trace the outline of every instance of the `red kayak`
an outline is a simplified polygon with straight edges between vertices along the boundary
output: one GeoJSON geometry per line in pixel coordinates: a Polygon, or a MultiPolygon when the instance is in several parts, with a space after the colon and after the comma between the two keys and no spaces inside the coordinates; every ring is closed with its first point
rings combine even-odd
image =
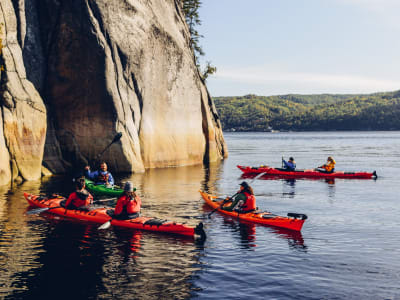
{"type": "Polygon", "coordinates": [[[285,217],[272,214],[269,212],[258,212],[258,211],[247,213],[240,213],[233,211],[227,211],[222,209],[221,206],[230,205],[229,203],[224,204],[224,199],[219,199],[216,197],[201,191],[199,191],[201,195],[207,204],[212,208],[217,210],[222,214],[247,222],[251,223],[255,223],[293,230],[298,231],[302,229],[303,224],[307,218],[306,214],[288,213],[288,217],[285,217]]]}
{"type": "Polygon", "coordinates": [[[311,169],[309,170],[302,170],[288,171],[284,169],[279,168],[265,167],[255,167],[236,165],[244,174],[259,174],[263,173],[266,175],[280,176],[284,177],[297,178],[332,178],[355,179],[369,179],[378,177],[375,171],[371,173],[367,172],[348,172],[340,171],[329,173],[322,172],[311,169]]]}
{"type": "Polygon", "coordinates": [[[205,238],[205,233],[203,229],[203,224],[201,223],[195,227],[191,227],[183,224],[160,219],[141,216],[137,218],[128,220],[121,220],[111,219],[107,212],[110,208],[105,207],[92,209],[89,211],[65,209],[60,202],[66,199],[62,197],[49,199],[26,193],[23,194],[31,207],[48,208],[47,212],[71,219],[94,223],[102,224],[111,220],[111,225],[118,227],[132,229],[169,233],[186,236],[193,236],[198,235],[202,238],[205,238]]]}

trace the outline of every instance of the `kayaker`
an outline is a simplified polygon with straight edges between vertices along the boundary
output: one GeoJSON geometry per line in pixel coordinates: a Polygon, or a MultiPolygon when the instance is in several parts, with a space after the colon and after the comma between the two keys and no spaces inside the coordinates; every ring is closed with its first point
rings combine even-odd
{"type": "Polygon", "coordinates": [[[76,191],[70,194],[68,198],[65,203],[65,208],[70,209],[75,209],[88,210],[88,206],[93,203],[93,197],[85,188],[85,179],[83,178],[79,178],[76,182],[76,191]]]}
{"type": "Polygon", "coordinates": [[[321,172],[330,173],[334,172],[335,168],[336,161],[335,163],[335,161],[330,155],[327,159],[327,163],[317,168],[316,170],[321,172]]]}
{"type": "Polygon", "coordinates": [[[100,165],[100,170],[95,171],[91,172],[90,170],[90,166],[86,166],[85,169],[85,176],[94,181],[96,185],[101,185],[112,186],[114,185],[114,181],[113,177],[109,171],[107,170],[108,168],[106,163],[103,161],[100,165]]]}
{"type": "Polygon", "coordinates": [[[135,193],[136,189],[133,188],[132,182],[127,181],[124,186],[124,193],[120,196],[118,200],[112,217],[115,219],[125,220],[128,219],[132,219],[136,218],[140,216],[141,200],[139,196],[135,193]]]}
{"type": "Polygon", "coordinates": [[[294,171],[296,168],[296,164],[293,157],[290,157],[288,161],[287,161],[282,158],[282,162],[284,165],[284,169],[290,171],[294,171]]]}
{"type": "Polygon", "coordinates": [[[256,210],[256,201],[253,190],[248,184],[248,183],[244,181],[240,185],[240,189],[237,193],[237,195],[233,198],[227,198],[228,202],[232,202],[231,206],[224,207],[221,209],[228,211],[236,211],[242,213],[250,212],[256,210]]]}

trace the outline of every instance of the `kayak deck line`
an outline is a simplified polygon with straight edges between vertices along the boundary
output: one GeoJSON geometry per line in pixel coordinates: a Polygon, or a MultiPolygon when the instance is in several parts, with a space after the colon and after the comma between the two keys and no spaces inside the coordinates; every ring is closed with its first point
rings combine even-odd
{"type": "MultiPolygon", "coordinates": [[[[199,191],[206,203],[208,205],[222,214],[247,222],[260,224],[293,230],[296,231],[301,231],[303,225],[305,221],[308,217],[304,214],[290,213],[289,212],[287,217],[276,215],[269,212],[261,212],[257,211],[248,213],[240,213],[233,211],[225,211],[219,207],[224,204],[224,200],[215,200],[216,197],[202,191],[199,191]]],[[[228,203],[224,205],[230,205],[228,203]]]]}
{"type": "Polygon", "coordinates": [[[202,239],[206,238],[202,223],[200,223],[195,227],[190,226],[177,222],[161,219],[149,217],[141,216],[134,219],[124,220],[111,219],[111,218],[107,213],[107,211],[112,208],[108,207],[94,208],[90,210],[75,210],[67,209],[61,206],[61,201],[65,200],[65,198],[44,198],[28,193],[23,193],[31,208],[32,207],[37,207],[50,208],[48,211],[49,213],[76,220],[99,224],[103,224],[111,220],[111,225],[122,228],[143,230],[156,232],[160,232],[193,237],[198,236],[202,239]]]}
{"type": "Polygon", "coordinates": [[[237,165],[238,168],[245,174],[257,174],[264,173],[264,175],[283,176],[294,178],[331,178],[354,179],[370,179],[378,177],[376,171],[370,172],[353,172],[339,171],[328,173],[317,171],[312,169],[306,170],[300,170],[290,171],[283,169],[279,168],[267,167],[256,167],[237,165]]]}

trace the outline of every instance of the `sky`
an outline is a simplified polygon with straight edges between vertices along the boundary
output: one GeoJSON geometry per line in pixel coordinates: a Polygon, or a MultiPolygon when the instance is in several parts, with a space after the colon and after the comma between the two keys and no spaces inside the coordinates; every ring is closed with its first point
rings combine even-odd
{"type": "Polygon", "coordinates": [[[199,41],[206,55],[200,60],[203,67],[206,61],[217,67],[217,73],[207,78],[207,86],[212,96],[238,96],[253,94],[266,96],[296,93],[303,94],[338,93],[342,94],[369,93],[400,90],[400,0],[217,0],[202,0],[202,5],[199,12],[202,23],[197,29],[204,37],[199,41]]]}

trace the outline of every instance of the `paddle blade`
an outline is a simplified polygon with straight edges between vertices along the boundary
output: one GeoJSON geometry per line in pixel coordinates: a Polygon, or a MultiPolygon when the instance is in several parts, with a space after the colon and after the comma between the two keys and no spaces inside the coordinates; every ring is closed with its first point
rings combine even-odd
{"type": "Polygon", "coordinates": [[[107,229],[111,226],[111,221],[112,220],[108,221],[97,228],[100,230],[107,229]]]}
{"type": "Polygon", "coordinates": [[[122,136],[122,132],[118,132],[116,136],[114,138],[112,142],[113,143],[114,143],[120,140],[122,136]]]}
{"type": "Polygon", "coordinates": [[[51,208],[45,207],[47,208],[40,208],[32,209],[26,212],[28,213],[25,214],[29,215],[38,214],[45,211],[49,210],[51,208]]]}

